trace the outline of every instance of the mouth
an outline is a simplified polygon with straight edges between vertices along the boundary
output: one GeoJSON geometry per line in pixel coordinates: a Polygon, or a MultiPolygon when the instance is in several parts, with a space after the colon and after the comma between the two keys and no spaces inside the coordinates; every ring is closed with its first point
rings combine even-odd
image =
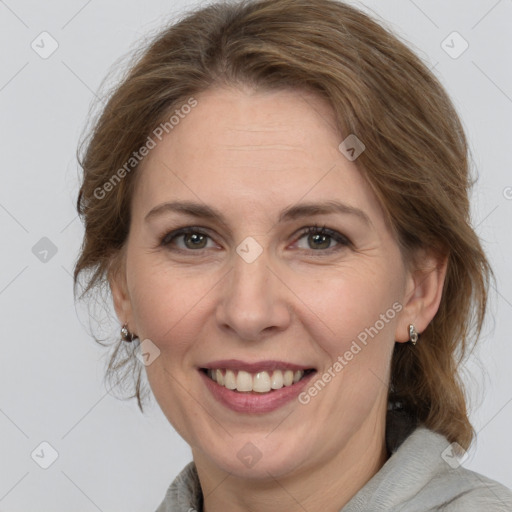
{"type": "Polygon", "coordinates": [[[297,364],[280,360],[264,360],[249,362],[237,359],[222,359],[198,365],[197,369],[210,396],[222,405],[238,413],[249,414],[255,414],[270,413],[286,405],[294,402],[316,373],[317,369],[306,364],[297,364]]]}
{"type": "Polygon", "coordinates": [[[210,379],[226,389],[240,393],[253,393],[264,394],[273,392],[296,384],[316,370],[312,368],[298,370],[284,369],[275,369],[271,371],[264,370],[253,372],[242,370],[223,368],[201,368],[200,370],[210,379]]]}

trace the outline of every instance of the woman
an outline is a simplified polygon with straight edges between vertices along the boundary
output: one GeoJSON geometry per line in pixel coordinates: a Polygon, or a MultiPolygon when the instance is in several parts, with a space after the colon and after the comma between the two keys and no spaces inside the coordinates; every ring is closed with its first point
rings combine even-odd
{"type": "Polygon", "coordinates": [[[141,408],[140,359],[153,393],[170,423],[191,446],[193,459],[172,484],[158,511],[301,511],[512,510],[512,493],[500,484],[461,467],[460,460],[474,437],[457,371],[460,359],[478,336],[484,318],[490,267],[469,221],[467,144],[459,119],[445,91],[421,61],[395,37],[356,9],[331,0],[265,0],[206,6],[162,32],[143,53],[108,102],[95,127],[81,162],[84,174],[77,205],[86,227],[83,247],[75,269],[75,284],[87,270],[84,295],[107,282],[122,329],[109,369],[136,373],[136,396],[141,408]]]}

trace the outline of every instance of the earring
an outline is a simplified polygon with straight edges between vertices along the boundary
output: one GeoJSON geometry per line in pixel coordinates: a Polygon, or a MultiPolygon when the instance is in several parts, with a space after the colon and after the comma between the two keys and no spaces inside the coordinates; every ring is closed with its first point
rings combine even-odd
{"type": "Polygon", "coordinates": [[[410,340],[413,345],[415,345],[419,338],[419,334],[413,324],[410,324],[409,327],[409,334],[410,340]]]}
{"type": "Polygon", "coordinates": [[[127,324],[124,324],[121,329],[120,331],[121,335],[121,340],[127,342],[131,342],[138,337],[132,333],[128,330],[128,328],[127,324]]]}

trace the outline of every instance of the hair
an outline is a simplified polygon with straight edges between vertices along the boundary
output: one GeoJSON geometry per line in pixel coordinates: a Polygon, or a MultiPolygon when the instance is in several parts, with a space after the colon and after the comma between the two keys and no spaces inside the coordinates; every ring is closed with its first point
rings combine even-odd
{"type": "MultiPolygon", "coordinates": [[[[118,266],[130,227],[130,207],[138,165],[126,170],[126,162],[147,142],[148,136],[178,108],[200,93],[214,86],[248,85],[260,89],[292,89],[313,91],[331,104],[340,134],[355,134],[367,146],[356,162],[382,204],[405,261],[412,262],[419,250],[433,251],[447,259],[447,272],[439,309],[414,348],[407,343],[394,343],[388,399],[406,409],[416,422],[444,435],[449,440],[467,448],[475,435],[468,417],[465,388],[459,375],[459,367],[480,336],[485,315],[489,282],[493,274],[470,220],[469,191],[473,184],[469,166],[469,151],[462,124],[447,93],[428,67],[394,34],[357,9],[335,0],[261,0],[217,3],[191,12],[159,33],[141,52],[111,95],[78,154],[83,176],[76,206],[85,226],[83,242],[74,270],[75,297],[80,275],[86,270],[86,283],[80,298],[105,284],[118,266]],[[112,182],[117,169],[119,180],[112,182]]],[[[106,374],[138,372],[135,393],[141,411],[140,366],[129,357],[119,360],[122,341],[117,341],[106,374]]]]}

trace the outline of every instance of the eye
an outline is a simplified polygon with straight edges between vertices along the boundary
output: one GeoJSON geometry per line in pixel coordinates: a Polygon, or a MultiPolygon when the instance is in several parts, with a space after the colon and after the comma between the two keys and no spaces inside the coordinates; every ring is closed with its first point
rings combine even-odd
{"type": "Polygon", "coordinates": [[[325,227],[311,226],[304,230],[298,239],[297,245],[301,249],[319,251],[334,250],[338,250],[351,244],[350,240],[340,233],[325,227]],[[300,245],[300,241],[304,239],[306,243],[306,247],[300,245]]]}
{"type": "MultiPolygon", "coordinates": [[[[311,226],[304,229],[298,237],[296,244],[299,249],[320,252],[329,252],[339,250],[351,245],[350,240],[339,232],[325,227],[311,226]]],[[[207,249],[216,248],[217,246],[208,234],[204,232],[201,228],[190,226],[175,230],[165,234],[161,239],[160,245],[168,248],[172,250],[187,252],[192,251],[199,251],[207,249]]]]}
{"type": "Polygon", "coordinates": [[[166,246],[175,246],[179,250],[199,250],[213,247],[207,245],[209,240],[212,244],[213,242],[209,236],[198,228],[190,227],[186,227],[168,233],[161,239],[161,245],[166,246]]]}

